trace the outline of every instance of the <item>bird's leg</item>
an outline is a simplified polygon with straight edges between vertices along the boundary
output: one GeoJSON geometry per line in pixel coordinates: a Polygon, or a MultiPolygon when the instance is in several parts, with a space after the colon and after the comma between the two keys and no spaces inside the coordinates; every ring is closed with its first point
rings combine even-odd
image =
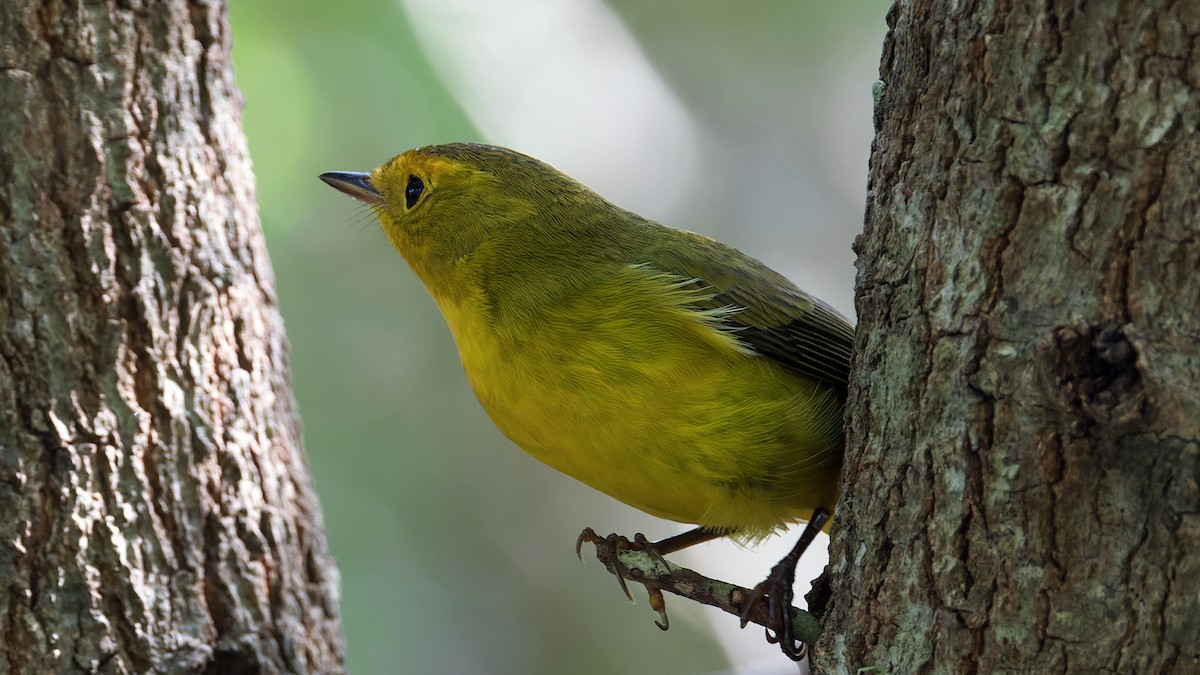
{"type": "Polygon", "coordinates": [[[637,533],[632,541],[623,536],[612,534],[602,538],[591,528],[587,528],[578,536],[576,548],[577,555],[583,562],[582,547],[585,542],[589,542],[596,546],[597,557],[617,579],[622,589],[630,601],[635,602],[625,582],[627,578],[643,583],[648,593],[651,608],[659,614],[661,621],[654,621],[660,629],[665,630],[669,627],[669,620],[665,608],[665,599],[657,586],[650,582],[640,580],[637,571],[631,570],[617,556],[620,549],[644,551],[664,562],[663,556],[697,544],[723,536],[722,532],[698,528],[654,542],[649,541],[643,534],[637,533]]]}
{"type": "Polygon", "coordinates": [[[814,512],[793,549],[778,563],[774,566],[765,580],[757,585],[743,605],[742,628],[747,624],[751,609],[759,602],[765,600],[766,632],[768,642],[778,642],[783,652],[797,662],[805,656],[806,650],[804,643],[798,643],[794,640],[792,609],[794,577],[798,561],[831,516],[825,508],[818,508],[814,512]]]}
{"type": "Polygon", "coordinates": [[[645,538],[642,534],[635,535],[635,540],[640,538],[645,544],[642,550],[652,550],[660,556],[666,555],[723,536],[728,533],[698,527],[680,534],[665,538],[656,542],[645,542],[645,538]]]}

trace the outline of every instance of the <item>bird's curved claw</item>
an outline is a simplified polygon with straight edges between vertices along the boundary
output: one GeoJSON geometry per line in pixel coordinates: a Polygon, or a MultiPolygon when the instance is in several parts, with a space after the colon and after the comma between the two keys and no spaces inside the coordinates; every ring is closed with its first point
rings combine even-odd
{"type": "Polygon", "coordinates": [[[594,544],[597,551],[597,557],[616,578],[622,590],[631,603],[636,604],[626,582],[626,578],[636,580],[646,588],[651,609],[657,613],[661,620],[655,620],[655,624],[662,630],[666,631],[669,627],[669,620],[665,606],[665,599],[661,591],[653,582],[640,579],[642,574],[641,570],[632,570],[621,561],[618,554],[620,550],[643,551],[665,564],[665,560],[651,541],[641,533],[637,533],[632,541],[625,537],[614,533],[602,538],[590,527],[584,529],[577,540],[576,547],[577,556],[583,561],[582,547],[585,542],[594,544]]]}
{"type": "Polygon", "coordinates": [[[576,547],[577,556],[581,562],[586,563],[586,561],[582,554],[582,547],[585,542],[589,542],[597,545],[604,540],[592,528],[588,527],[582,531],[577,540],[576,547]]]}
{"type": "Polygon", "coordinates": [[[633,604],[637,604],[626,583],[625,574],[629,573],[629,568],[619,561],[618,553],[620,549],[635,549],[635,545],[623,536],[613,533],[604,538],[599,535],[589,526],[583,530],[577,540],[576,549],[577,555],[582,562],[585,560],[582,555],[582,547],[585,542],[593,544],[597,550],[597,557],[616,578],[627,599],[633,604]]]}
{"type": "Polygon", "coordinates": [[[655,625],[663,631],[667,631],[670,625],[669,618],[666,611],[665,604],[665,599],[660,589],[655,585],[649,582],[642,582],[648,591],[648,601],[650,606],[660,617],[661,621],[655,619],[655,625]]]}

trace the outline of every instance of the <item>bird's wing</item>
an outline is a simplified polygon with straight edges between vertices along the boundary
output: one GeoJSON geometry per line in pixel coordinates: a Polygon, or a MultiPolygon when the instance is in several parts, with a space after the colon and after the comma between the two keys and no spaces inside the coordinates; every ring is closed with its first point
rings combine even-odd
{"type": "Polygon", "coordinates": [[[720,321],[738,340],[756,353],[773,360],[801,374],[825,383],[843,393],[847,388],[854,333],[854,326],[837,311],[802,291],[784,277],[752,258],[712,240],[684,232],[691,237],[698,237],[699,247],[661,246],[650,250],[642,266],[677,277],[679,284],[694,289],[692,304],[702,310],[730,310],[720,312],[720,321]]]}

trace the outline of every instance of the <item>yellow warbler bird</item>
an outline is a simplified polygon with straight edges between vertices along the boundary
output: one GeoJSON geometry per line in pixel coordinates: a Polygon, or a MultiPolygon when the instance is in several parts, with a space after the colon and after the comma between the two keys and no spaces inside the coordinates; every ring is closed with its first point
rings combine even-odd
{"type": "MultiPolygon", "coordinates": [[[[542,462],[630,505],[662,518],[699,525],[697,530],[658,543],[662,554],[721,535],[760,538],[790,523],[816,520],[819,528],[835,505],[843,450],[842,417],[854,328],[846,318],[753,258],[707,237],[658,224],[618,207],[545,163],[509,149],[459,142],[411,150],[367,173],[333,172],[320,176],[326,183],[371,206],[392,243],[429,290],[450,328],[472,389],[494,423],[512,441],[542,462]]],[[[776,618],[784,624],[789,619],[794,561],[770,591],[773,600],[786,593],[787,614],[776,618]]]]}

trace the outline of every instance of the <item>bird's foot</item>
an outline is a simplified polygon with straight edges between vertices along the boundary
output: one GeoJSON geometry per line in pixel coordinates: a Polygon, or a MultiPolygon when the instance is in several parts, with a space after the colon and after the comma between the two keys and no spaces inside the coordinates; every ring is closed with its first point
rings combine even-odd
{"type": "Polygon", "coordinates": [[[648,579],[643,570],[629,567],[619,558],[620,550],[643,551],[665,565],[665,560],[656,548],[655,543],[650,541],[642,533],[637,533],[632,541],[625,537],[614,533],[601,537],[590,527],[584,529],[577,540],[576,549],[577,556],[583,561],[582,548],[584,543],[592,543],[596,549],[596,556],[617,579],[622,590],[631,603],[636,603],[626,583],[626,579],[640,583],[647,589],[649,605],[661,618],[654,623],[662,630],[669,630],[669,620],[665,607],[665,599],[659,587],[648,579]]]}
{"type": "Polygon", "coordinates": [[[758,603],[764,603],[763,614],[767,642],[778,643],[785,655],[796,661],[803,659],[807,652],[806,644],[795,639],[794,616],[792,608],[794,579],[797,565],[801,557],[830,518],[830,511],[819,507],[814,512],[793,549],[778,563],[774,566],[766,579],[755,587],[741,607],[741,626],[745,628],[758,603]]]}
{"type": "Polygon", "coordinates": [[[778,643],[783,653],[793,660],[798,661],[803,659],[807,652],[806,644],[794,638],[792,606],[795,569],[795,561],[785,558],[773,567],[767,578],[758,584],[742,604],[741,623],[742,629],[749,623],[751,615],[759,603],[763,604],[762,611],[767,642],[778,643]]]}

